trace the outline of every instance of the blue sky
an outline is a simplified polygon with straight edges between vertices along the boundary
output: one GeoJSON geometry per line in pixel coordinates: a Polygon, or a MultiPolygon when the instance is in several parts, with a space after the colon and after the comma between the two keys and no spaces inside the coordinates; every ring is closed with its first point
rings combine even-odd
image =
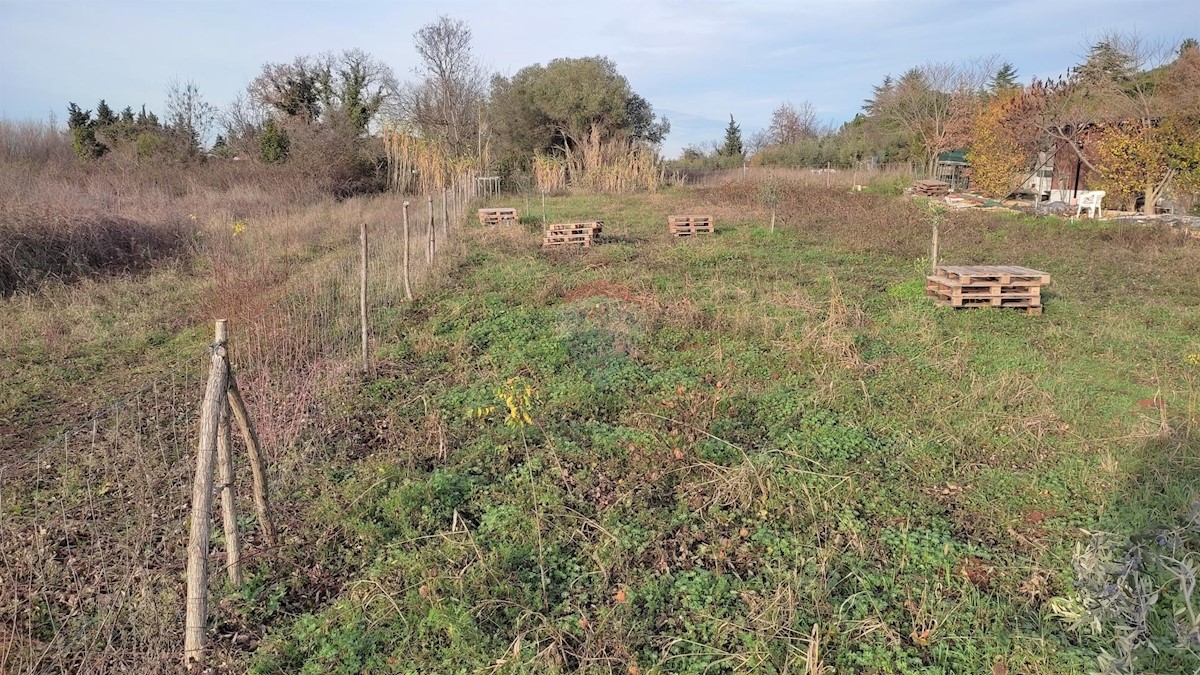
{"type": "Polygon", "coordinates": [[[771,110],[783,101],[811,101],[822,118],[837,123],[851,118],[882,77],[931,60],[945,61],[996,55],[1015,64],[1022,78],[1057,75],[1081,58],[1089,38],[1108,30],[1135,31],[1148,38],[1176,44],[1185,37],[1200,37],[1200,0],[1017,0],[986,2],[938,0],[607,0],[603,2],[444,0],[440,1],[229,0],[0,0],[0,116],[12,119],[47,118],[52,110],[62,122],[68,100],[92,109],[101,97],[116,109],[129,105],[161,109],[166,84],[173,78],[194,80],[209,101],[222,106],[244,88],[266,61],[289,61],[297,55],[360,47],[389,64],[401,79],[410,77],[415,61],[411,33],[441,13],[468,20],[475,33],[475,52],[489,68],[508,75],[526,65],[559,57],[603,54],[613,58],[635,89],[672,120],[673,130],[664,147],[669,156],[688,145],[720,137],[731,113],[747,134],[768,124],[771,110]]]}

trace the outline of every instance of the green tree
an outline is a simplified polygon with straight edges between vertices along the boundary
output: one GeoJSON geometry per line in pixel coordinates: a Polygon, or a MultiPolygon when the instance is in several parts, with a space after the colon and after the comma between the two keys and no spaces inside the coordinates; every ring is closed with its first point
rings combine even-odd
{"type": "Polygon", "coordinates": [[[99,141],[96,137],[96,120],[92,118],[91,110],[82,110],[75,103],[71,102],[68,107],[68,128],[71,135],[72,148],[80,158],[93,159],[101,157],[108,151],[108,147],[99,141]]]}
{"type": "Polygon", "coordinates": [[[328,54],[317,57],[300,57],[290,64],[266,64],[260,74],[247,88],[251,98],[258,104],[275,110],[291,120],[327,128],[339,127],[356,138],[361,137],[397,89],[394,76],[389,67],[362,50],[350,49],[338,54],[328,54]]]}
{"type": "Polygon", "coordinates": [[[719,152],[722,156],[744,158],[744,149],[740,127],[735,121],[731,113],[729,124],[726,129],[724,142],[719,152]]]}
{"type": "Polygon", "coordinates": [[[1010,90],[1016,88],[1018,85],[1016,68],[1010,62],[1005,62],[997,71],[989,83],[989,90],[993,93],[997,93],[1010,90]]]}
{"type": "Polygon", "coordinates": [[[109,107],[104,99],[100,99],[96,111],[95,123],[97,127],[103,129],[111,126],[117,122],[117,117],[114,111],[109,107]]]}
{"type": "Polygon", "coordinates": [[[287,159],[290,147],[290,141],[286,132],[279,128],[273,119],[269,118],[264,125],[260,140],[261,159],[265,163],[272,164],[281,163],[287,159]]]}
{"type": "Polygon", "coordinates": [[[605,57],[558,58],[543,66],[538,64],[521,69],[512,78],[498,77],[493,79],[488,118],[502,153],[514,156],[526,163],[536,152],[568,157],[592,141],[604,143],[623,138],[657,146],[669,131],[669,121],[655,116],[650,103],[633,91],[625,77],[618,72],[615,63],[605,57]]]}
{"type": "Polygon", "coordinates": [[[160,125],[158,118],[152,111],[147,111],[144,104],[136,117],[135,126],[141,131],[155,129],[159,129],[160,125]]]}

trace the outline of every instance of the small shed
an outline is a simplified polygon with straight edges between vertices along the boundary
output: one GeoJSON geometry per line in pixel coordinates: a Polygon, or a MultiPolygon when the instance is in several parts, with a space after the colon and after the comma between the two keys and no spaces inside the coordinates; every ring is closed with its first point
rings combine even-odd
{"type": "Polygon", "coordinates": [[[959,191],[968,189],[970,184],[970,165],[966,157],[967,150],[965,148],[938,153],[934,178],[949,184],[952,190],[959,191]]]}

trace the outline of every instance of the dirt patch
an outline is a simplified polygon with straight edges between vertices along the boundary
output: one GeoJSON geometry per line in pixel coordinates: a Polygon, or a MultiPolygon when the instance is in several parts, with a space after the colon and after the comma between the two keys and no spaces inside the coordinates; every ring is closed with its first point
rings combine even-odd
{"type": "Polygon", "coordinates": [[[651,305],[654,299],[650,296],[634,293],[631,289],[623,285],[601,280],[602,281],[589,282],[576,287],[564,294],[563,299],[568,302],[590,297],[605,297],[645,306],[651,305]]]}

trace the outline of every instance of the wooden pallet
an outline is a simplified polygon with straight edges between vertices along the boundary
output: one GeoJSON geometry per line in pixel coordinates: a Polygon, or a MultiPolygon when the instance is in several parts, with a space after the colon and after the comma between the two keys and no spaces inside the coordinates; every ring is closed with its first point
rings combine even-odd
{"type": "Polygon", "coordinates": [[[934,180],[919,180],[914,183],[912,187],[913,194],[920,196],[924,196],[935,197],[948,195],[950,191],[950,185],[946,182],[934,180]]]}
{"type": "Polygon", "coordinates": [[[1042,314],[1041,287],[1049,283],[1050,274],[1024,267],[1010,266],[936,266],[934,275],[926,276],[926,294],[935,299],[937,305],[959,308],[986,307],[997,307],[1021,309],[1030,314],[1042,314]]]}
{"type": "Polygon", "coordinates": [[[967,285],[979,282],[997,283],[1001,285],[1010,285],[1022,282],[1040,285],[1046,285],[1050,283],[1050,275],[1040,271],[1018,266],[944,266],[938,265],[936,269],[936,276],[946,278],[951,281],[967,285]]]}
{"type": "Polygon", "coordinates": [[[486,226],[490,225],[515,224],[520,220],[516,209],[511,207],[501,207],[499,208],[484,208],[478,209],[477,214],[480,224],[486,226]]]}
{"type": "MultiPolygon", "coordinates": [[[[1044,309],[1042,305],[1008,304],[997,305],[1006,309],[1020,310],[1028,315],[1041,315],[1044,309]]],[[[946,302],[940,301],[934,304],[938,306],[950,307],[956,309],[964,309],[976,307],[997,306],[995,305],[971,304],[956,306],[946,302]]]]}
{"type": "Polygon", "coordinates": [[[675,236],[688,236],[703,233],[715,233],[715,224],[712,216],[700,215],[672,215],[668,217],[669,232],[675,236]]]}
{"type": "Polygon", "coordinates": [[[603,223],[599,221],[582,223],[552,224],[545,230],[542,247],[575,246],[589,247],[595,242],[603,227],[603,223]]]}
{"type": "Polygon", "coordinates": [[[970,284],[964,284],[949,280],[943,277],[927,276],[926,290],[928,295],[950,298],[985,298],[1008,297],[1040,297],[1041,285],[1032,283],[1015,283],[1008,285],[1003,285],[999,283],[986,283],[978,282],[970,284]]]}

